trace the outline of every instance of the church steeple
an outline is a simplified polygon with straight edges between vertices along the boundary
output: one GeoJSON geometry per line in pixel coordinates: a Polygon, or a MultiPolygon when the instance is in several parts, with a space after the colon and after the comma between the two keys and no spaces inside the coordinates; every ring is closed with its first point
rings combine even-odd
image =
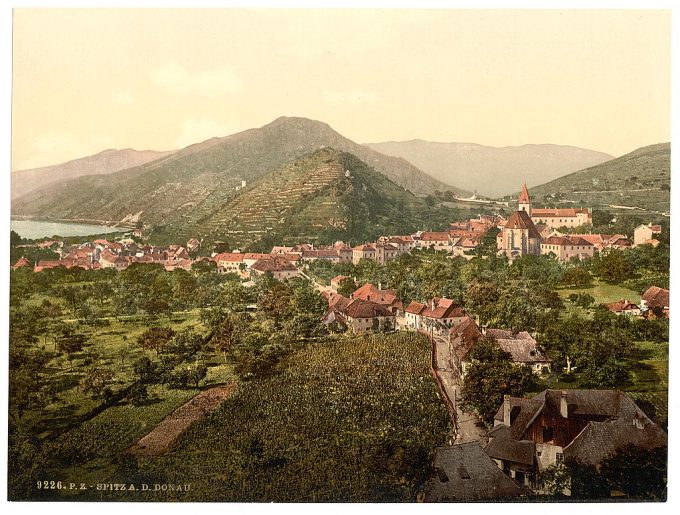
{"type": "Polygon", "coordinates": [[[527,214],[531,215],[531,202],[529,193],[525,182],[518,199],[518,211],[527,211],[527,214]]]}

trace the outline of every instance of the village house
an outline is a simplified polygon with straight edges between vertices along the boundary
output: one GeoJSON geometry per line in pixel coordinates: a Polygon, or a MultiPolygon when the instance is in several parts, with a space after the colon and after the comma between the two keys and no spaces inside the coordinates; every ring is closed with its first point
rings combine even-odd
{"type": "Polygon", "coordinates": [[[403,303],[396,295],[396,291],[388,289],[386,290],[381,289],[380,283],[377,288],[370,283],[367,283],[351,293],[350,298],[364,300],[380,304],[386,307],[390,313],[397,315],[401,311],[403,311],[403,303]]]}
{"type": "Polygon", "coordinates": [[[504,472],[521,484],[540,489],[535,475],[548,468],[571,458],[585,465],[597,466],[605,459],[629,444],[650,450],[667,445],[667,434],[644,413],[626,393],[616,390],[569,389],[565,390],[546,390],[529,399],[506,396],[494,419],[494,427],[489,433],[489,442],[484,450],[504,472]]]}
{"type": "Polygon", "coordinates": [[[581,260],[594,257],[594,245],[579,236],[569,236],[551,236],[540,243],[540,251],[541,255],[553,255],[561,262],[567,262],[574,258],[581,260]]]}
{"type": "Polygon", "coordinates": [[[34,266],[34,272],[40,272],[43,270],[49,269],[56,268],[63,265],[60,260],[39,260],[34,266]]]}
{"type": "Polygon", "coordinates": [[[592,214],[588,209],[582,208],[533,208],[531,202],[527,187],[525,183],[518,199],[518,210],[526,212],[531,218],[534,224],[543,224],[551,228],[556,229],[563,227],[571,228],[586,225],[592,225],[592,214]]]}
{"type": "Polygon", "coordinates": [[[197,239],[196,238],[192,238],[190,239],[189,239],[186,245],[186,249],[190,252],[195,252],[199,250],[201,246],[201,242],[197,239]]]}
{"type": "Polygon", "coordinates": [[[576,237],[584,239],[594,246],[594,250],[597,252],[602,252],[607,249],[621,249],[633,247],[633,242],[624,235],[618,234],[611,235],[605,234],[597,233],[595,234],[571,234],[570,237],[576,237]]]}
{"type": "Polygon", "coordinates": [[[642,312],[647,313],[656,311],[661,313],[668,318],[670,310],[670,299],[669,290],[654,286],[652,286],[646,290],[641,297],[640,306],[642,312]]]}
{"type": "Polygon", "coordinates": [[[130,264],[130,260],[111,251],[105,248],[100,254],[99,259],[99,263],[102,268],[112,268],[118,271],[126,269],[130,264]]]}
{"type": "Polygon", "coordinates": [[[135,228],[132,233],[133,237],[140,238],[140,240],[143,236],[143,229],[141,228],[135,228]]]}
{"type": "Polygon", "coordinates": [[[451,327],[459,324],[468,317],[464,309],[457,303],[453,300],[444,298],[434,298],[423,304],[413,300],[405,310],[405,320],[407,328],[415,330],[426,331],[433,334],[446,334],[451,327]]]}
{"type": "Polygon", "coordinates": [[[654,235],[661,233],[661,225],[652,225],[651,223],[646,225],[644,224],[640,225],[634,229],[634,236],[633,238],[634,246],[638,246],[647,244],[651,245],[655,247],[659,244],[658,240],[654,238],[654,235]]]}
{"type": "Polygon", "coordinates": [[[356,265],[359,264],[360,260],[363,259],[375,260],[376,254],[376,250],[374,246],[369,244],[363,244],[365,245],[360,245],[353,248],[352,263],[356,265]]]}
{"type": "Polygon", "coordinates": [[[381,244],[379,243],[374,246],[375,250],[375,261],[380,264],[384,264],[389,261],[391,261],[398,258],[400,256],[398,247],[389,243],[381,244]]]}
{"type": "Polygon", "coordinates": [[[474,441],[455,445],[435,448],[433,464],[435,473],[432,479],[426,485],[424,497],[424,502],[458,502],[499,501],[522,496],[527,496],[532,492],[526,487],[520,485],[501,471],[493,460],[486,454],[478,441],[474,441]]]}
{"type": "Polygon", "coordinates": [[[448,232],[432,232],[428,231],[422,233],[420,236],[420,240],[419,247],[425,249],[433,249],[437,251],[443,251],[450,252],[452,247],[451,239],[448,232]]]}
{"type": "Polygon", "coordinates": [[[327,325],[335,323],[345,327],[353,333],[364,333],[374,331],[378,332],[394,330],[396,322],[395,316],[385,305],[375,302],[358,298],[348,299],[340,295],[333,295],[330,299],[328,311],[321,322],[327,325]]]}
{"type": "MultiPolygon", "coordinates": [[[[320,249],[318,250],[310,250],[302,251],[300,257],[303,261],[307,262],[311,262],[321,260],[333,263],[338,263],[340,259],[338,252],[334,249],[320,249]]],[[[287,256],[294,256],[292,253],[287,256]]]]}
{"type": "Polygon", "coordinates": [[[618,315],[638,316],[641,315],[641,310],[639,306],[633,303],[626,299],[622,299],[618,301],[613,303],[603,304],[604,307],[610,311],[618,315]]]}
{"type": "Polygon", "coordinates": [[[280,281],[297,277],[300,273],[296,266],[286,259],[281,257],[273,257],[269,256],[269,259],[261,259],[255,262],[250,268],[252,277],[258,277],[263,275],[266,273],[272,273],[273,278],[280,281]]]}
{"type": "Polygon", "coordinates": [[[464,379],[472,360],[468,357],[469,352],[476,343],[485,336],[493,338],[502,350],[509,354],[511,362],[517,365],[527,365],[535,375],[550,373],[552,366],[552,361],[542,350],[535,339],[528,333],[524,331],[516,333],[508,330],[490,328],[480,330],[472,318],[467,317],[463,322],[450,329],[448,336],[449,349],[453,359],[452,365],[464,379]]]}
{"type": "Polygon", "coordinates": [[[12,267],[13,270],[16,270],[20,268],[28,266],[30,268],[31,264],[26,258],[22,256],[21,258],[17,260],[15,264],[12,267]]]}

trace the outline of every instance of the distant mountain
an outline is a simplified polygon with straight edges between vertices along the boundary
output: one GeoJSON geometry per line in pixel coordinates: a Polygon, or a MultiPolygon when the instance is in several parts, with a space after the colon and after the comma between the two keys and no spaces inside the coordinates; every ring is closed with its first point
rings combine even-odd
{"type": "Polygon", "coordinates": [[[624,206],[641,208],[662,213],[670,213],[670,166],[671,150],[670,143],[662,143],[643,147],[623,156],[560,178],[530,189],[532,200],[548,204],[558,201],[572,201],[582,205],[598,207],[624,206]]]}
{"type": "Polygon", "coordinates": [[[11,193],[13,199],[44,186],[86,175],[100,175],[113,173],[118,171],[147,163],[166,156],[172,153],[171,151],[136,150],[127,148],[125,149],[108,149],[93,155],[73,160],[60,164],[37,168],[14,171],[11,176],[12,180],[11,193]]]}
{"type": "Polygon", "coordinates": [[[355,243],[373,240],[379,235],[409,233],[421,228],[446,223],[444,219],[436,220],[436,213],[443,211],[427,205],[424,198],[413,195],[351,154],[326,147],[288,163],[248,185],[225,203],[217,207],[209,214],[198,220],[189,217],[172,224],[155,226],[150,235],[153,240],[163,242],[180,241],[190,236],[201,238],[205,242],[228,242],[229,246],[255,250],[265,250],[276,244],[292,244],[302,242],[329,244],[339,240],[355,243]]]}
{"type": "Polygon", "coordinates": [[[146,225],[190,225],[209,216],[234,197],[243,180],[248,184],[276,170],[287,163],[325,146],[352,153],[356,151],[360,159],[413,193],[427,193],[436,189],[453,191],[464,194],[461,190],[436,181],[403,159],[386,156],[346,139],[324,123],[301,118],[287,118],[283,117],[265,126],[221,138],[214,138],[185,148],[155,161],[104,176],[86,176],[43,187],[14,200],[11,214],[58,220],[78,220],[116,222],[123,220],[140,221],[146,225]]]}
{"type": "Polygon", "coordinates": [[[439,180],[485,196],[498,197],[512,193],[523,180],[535,184],[545,182],[584,168],[598,164],[613,158],[611,155],[577,147],[547,144],[527,145],[501,148],[465,143],[449,143],[412,140],[400,142],[368,143],[367,146],[384,154],[402,157],[432,176],[439,180]]]}

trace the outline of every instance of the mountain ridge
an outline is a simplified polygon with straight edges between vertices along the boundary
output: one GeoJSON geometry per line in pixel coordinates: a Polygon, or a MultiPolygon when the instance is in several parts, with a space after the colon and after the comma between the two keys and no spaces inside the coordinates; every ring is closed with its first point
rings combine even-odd
{"type": "Polygon", "coordinates": [[[370,148],[388,154],[402,157],[436,178],[489,197],[499,197],[514,192],[523,179],[532,182],[545,182],[558,177],[613,158],[611,155],[570,145],[561,145],[545,143],[538,144],[530,143],[517,146],[496,147],[474,143],[444,142],[433,142],[420,139],[365,144],[370,148]]]}

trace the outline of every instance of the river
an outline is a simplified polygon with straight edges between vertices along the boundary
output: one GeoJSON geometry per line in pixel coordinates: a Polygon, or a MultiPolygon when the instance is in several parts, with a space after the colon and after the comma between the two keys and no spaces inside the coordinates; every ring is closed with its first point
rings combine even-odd
{"type": "Polygon", "coordinates": [[[31,220],[11,220],[11,228],[23,238],[34,239],[55,236],[84,236],[114,232],[119,232],[127,230],[127,228],[88,224],[35,221],[31,220]]]}

